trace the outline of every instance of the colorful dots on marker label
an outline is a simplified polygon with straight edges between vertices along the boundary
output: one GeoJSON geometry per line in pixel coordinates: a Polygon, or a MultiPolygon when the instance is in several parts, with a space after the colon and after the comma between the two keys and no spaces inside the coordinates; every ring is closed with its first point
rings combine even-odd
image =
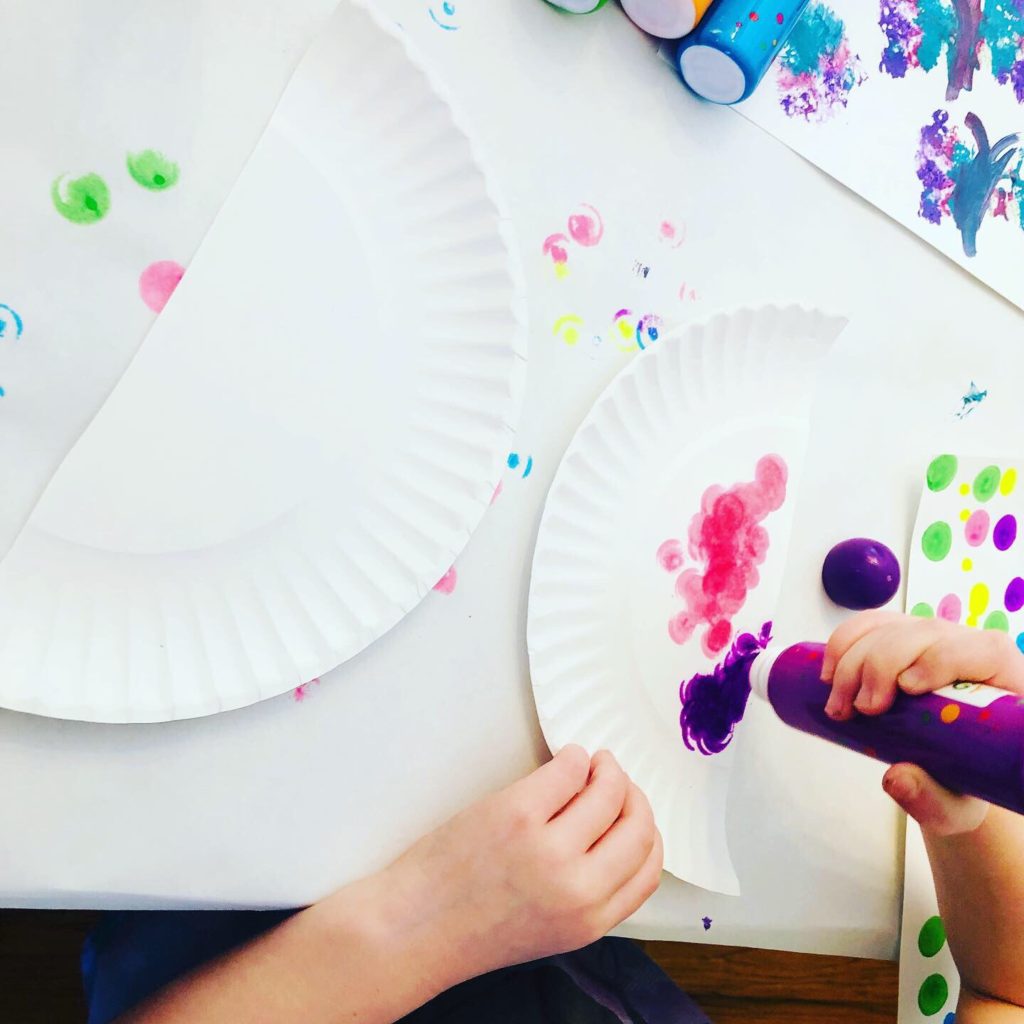
{"type": "Polygon", "coordinates": [[[941,1011],[948,999],[949,993],[948,984],[943,976],[939,974],[933,974],[926,978],[919,989],[918,998],[918,1005],[921,1012],[926,1016],[931,1016],[941,1011]]]}
{"type": "Polygon", "coordinates": [[[1016,645],[1023,655],[1024,653],[1024,632],[1022,632],[1017,635],[1016,640],[1016,645]]]}
{"type": "Polygon", "coordinates": [[[939,953],[945,944],[946,940],[946,933],[943,922],[940,916],[934,915],[924,922],[918,935],[918,947],[921,955],[927,958],[933,957],[939,953]]]}
{"type": "Polygon", "coordinates": [[[998,466],[990,465],[981,470],[974,479],[972,490],[977,501],[988,502],[996,492],[1000,484],[1001,472],[998,466]]]}
{"type": "Polygon", "coordinates": [[[943,521],[936,521],[929,526],[923,534],[921,544],[923,552],[928,559],[935,562],[942,561],[949,553],[952,543],[952,531],[949,525],[943,521]]]}
{"type": "Polygon", "coordinates": [[[781,11],[776,14],[776,22],[780,25],[784,23],[784,15],[781,11]]]}
{"type": "Polygon", "coordinates": [[[944,706],[940,713],[940,719],[945,724],[951,724],[959,718],[960,714],[960,709],[959,704],[951,703],[944,706]]]}
{"type": "Polygon", "coordinates": [[[956,474],[958,467],[958,461],[956,456],[951,454],[945,454],[937,457],[929,464],[926,474],[927,487],[934,492],[940,492],[949,486],[956,474]]]}

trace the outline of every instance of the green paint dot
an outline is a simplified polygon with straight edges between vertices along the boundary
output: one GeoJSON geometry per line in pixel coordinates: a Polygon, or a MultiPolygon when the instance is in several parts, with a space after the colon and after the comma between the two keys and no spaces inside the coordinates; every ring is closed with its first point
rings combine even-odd
{"type": "Polygon", "coordinates": [[[946,941],[946,932],[941,917],[937,915],[930,917],[923,925],[918,936],[918,947],[922,956],[931,958],[939,953],[946,941]]]}
{"type": "Polygon", "coordinates": [[[951,454],[945,454],[934,458],[927,469],[926,480],[929,490],[936,492],[942,491],[954,480],[958,467],[958,461],[956,456],[951,454]]]}
{"type": "Polygon", "coordinates": [[[990,613],[984,621],[983,628],[986,630],[998,630],[1009,633],[1009,621],[1007,615],[1002,610],[995,610],[990,613]]]}
{"type": "Polygon", "coordinates": [[[973,494],[977,500],[983,502],[987,501],[995,494],[1000,482],[1001,472],[998,466],[990,465],[981,470],[977,475],[973,483],[973,494]]]}
{"type": "Polygon", "coordinates": [[[172,187],[178,180],[180,173],[179,166],[160,152],[153,150],[145,150],[135,154],[129,153],[126,157],[126,164],[129,174],[139,185],[152,191],[159,191],[172,187]]]}
{"type": "Polygon", "coordinates": [[[76,179],[65,180],[64,176],[58,177],[51,186],[51,198],[57,212],[73,223],[82,224],[95,223],[104,217],[109,210],[111,201],[108,187],[100,176],[90,173],[76,179]]]}
{"type": "Polygon", "coordinates": [[[922,1014],[929,1016],[936,1014],[942,1009],[948,999],[949,992],[947,982],[941,974],[933,974],[926,978],[919,989],[918,998],[918,1005],[922,1014]]]}
{"type": "Polygon", "coordinates": [[[931,605],[926,602],[919,602],[912,607],[910,615],[923,618],[930,618],[934,617],[934,611],[931,605]]]}
{"type": "Polygon", "coordinates": [[[952,543],[952,529],[945,521],[938,521],[931,524],[924,532],[921,543],[923,553],[929,560],[937,562],[943,560],[949,553],[952,543]]]}

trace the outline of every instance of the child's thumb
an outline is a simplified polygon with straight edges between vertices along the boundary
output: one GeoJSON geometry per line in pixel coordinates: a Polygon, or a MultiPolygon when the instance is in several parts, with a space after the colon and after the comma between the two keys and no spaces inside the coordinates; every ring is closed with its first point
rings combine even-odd
{"type": "Polygon", "coordinates": [[[937,835],[948,836],[972,831],[980,826],[990,805],[976,798],[955,794],[943,788],[920,768],[911,764],[896,764],[888,770],[883,779],[883,788],[895,802],[921,825],[922,829],[937,835]]]}

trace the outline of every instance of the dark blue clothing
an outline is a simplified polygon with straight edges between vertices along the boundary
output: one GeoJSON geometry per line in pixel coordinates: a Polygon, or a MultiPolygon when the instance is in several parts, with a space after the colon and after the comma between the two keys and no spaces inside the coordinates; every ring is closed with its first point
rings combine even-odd
{"type": "MultiPolygon", "coordinates": [[[[708,1017],[633,943],[624,939],[606,938],[581,950],[497,971],[454,987],[403,1019],[403,1024],[709,1024],[708,1017]]],[[[88,1024],[111,1024],[116,1018],[186,972],[255,937],[289,917],[292,912],[120,912],[106,915],[83,949],[82,970],[89,1012],[88,1024]]]]}

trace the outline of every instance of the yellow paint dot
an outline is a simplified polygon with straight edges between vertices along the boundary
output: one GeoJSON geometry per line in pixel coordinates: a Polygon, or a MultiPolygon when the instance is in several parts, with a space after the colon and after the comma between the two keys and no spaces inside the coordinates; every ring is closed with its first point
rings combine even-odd
{"type": "Polygon", "coordinates": [[[977,627],[978,621],[977,617],[969,615],[966,620],[966,625],[969,627],[977,627]]]}
{"type": "Polygon", "coordinates": [[[625,320],[620,320],[618,324],[618,329],[621,336],[626,339],[634,337],[635,331],[631,324],[625,320]]]}
{"type": "Polygon", "coordinates": [[[1009,495],[1014,489],[1017,479],[1017,473],[1016,469],[1011,467],[1006,470],[1001,479],[1000,484],[1000,492],[1005,496],[1009,495]]]}
{"type": "Polygon", "coordinates": [[[563,337],[566,344],[571,345],[575,345],[579,339],[579,333],[574,327],[568,327],[565,331],[563,337]]]}
{"type": "Polygon", "coordinates": [[[970,491],[970,487],[968,483],[964,483],[960,485],[960,495],[967,495],[970,491]]]}
{"type": "Polygon", "coordinates": [[[555,274],[558,279],[563,279],[569,275],[569,269],[566,263],[555,263],[555,274]]]}
{"type": "Polygon", "coordinates": [[[960,521],[966,522],[970,517],[971,513],[969,509],[963,509],[960,514],[960,521]]]}
{"type": "Polygon", "coordinates": [[[960,708],[958,704],[951,703],[944,706],[940,713],[940,717],[943,723],[947,724],[951,724],[957,720],[960,714],[960,708]]]}
{"type": "Polygon", "coordinates": [[[971,571],[973,567],[972,559],[968,558],[964,558],[962,561],[962,567],[963,571],[971,571]]]}
{"type": "Polygon", "coordinates": [[[984,583],[976,583],[971,589],[969,597],[968,608],[970,616],[976,619],[984,613],[988,605],[989,599],[989,587],[984,583]]]}

